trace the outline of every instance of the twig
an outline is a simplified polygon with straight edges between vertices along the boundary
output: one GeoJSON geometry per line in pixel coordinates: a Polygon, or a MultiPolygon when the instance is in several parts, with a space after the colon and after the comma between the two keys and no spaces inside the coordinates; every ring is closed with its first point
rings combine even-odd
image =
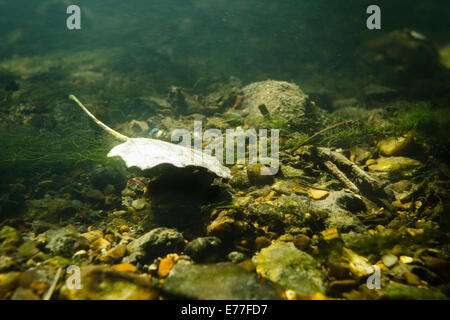
{"type": "Polygon", "coordinates": [[[55,289],[61,275],[63,269],[61,266],[57,271],[54,279],[49,290],[48,290],[43,298],[43,300],[50,300],[53,293],[55,289]]]}
{"type": "Polygon", "coordinates": [[[349,120],[345,120],[327,127],[315,133],[311,136],[306,139],[306,140],[302,142],[291,150],[294,152],[303,145],[317,136],[327,131],[335,128],[340,126],[352,122],[349,120]]]}
{"type": "Polygon", "coordinates": [[[344,185],[352,191],[357,194],[361,194],[359,190],[354,183],[350,181],[342,171],[338,169],[336,165],[330,161],[325,161],[324,164],[330,172],[334,174],[340,181],[344,183],[344,185]]]}
{"type": "Polygon", "coordinates": [[[380,182],[371,176],[354,163],[347,159],[345,156],[338,152],[332,151],[328,148],[319,147],[317,150],[319,156],[325,160],[330,160],[335,163],[341,166],[342,170],[347,171],[352,174],[354,179],[357,183],[359,187],[363,189],[366,193],[379,192],[383,193],[380,182]]]}

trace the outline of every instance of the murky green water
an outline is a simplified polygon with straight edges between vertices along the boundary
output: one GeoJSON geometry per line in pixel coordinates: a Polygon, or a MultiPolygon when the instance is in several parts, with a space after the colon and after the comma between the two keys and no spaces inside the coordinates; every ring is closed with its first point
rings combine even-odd
{"type": "MultiPolygon", "coordinates": [[[[186,279],[175,272],[166,287],[149,281],[135,287],[106,268],[87,272],[85,277],[95,284],[100,273],[111,292],[71,292],[61,277],[51,297],[76,299],[125,298],[128,291],[133,298],[182,297],[240,299],[327,297],[352,299],[447,298],[449,293],[450,223],[448,218],[450,67],[450,3],[446,1],[377,1],[380,13],[366,12],[372,1],[253,0],[77,1],[78,11],[66,11],[72,3],[64,0],[14,1],[0,0],[0,273],[0,299],[43,299],[58,268],[107,264],[124,273],[135,271],[154,279],[165,279],[175,263],[182,259],[193,262],[192,270],[185,269],[186,279]],[[178,169],[166,164],[144,172],[117,157],[107,158],[110,149],[122,143],[97,126],[68,96],[74,93],[99,120],[129,138],[149,138],[170,142],[174,129],[184,129],[195,141],[195,123],[201,123],[203,132],[213,128],[225,136],[226,130],[251,129],[275,130],[279,136],[269,135],[269,149],[280,157],[275,175],[260,175],[261,163],[251,165],[252,145],[243,148],[247,163],[236,163],[239,156],[231,155],[225,169],[215,166],[218,176],[199,168],[178,169]],[[249,287],[240,292],[214,292],[213,284],[222,267],[226,289],[237,285],[232,281],[254,283],[261,291],[257,294],[249,287]],[[2,282],[32,270],[41,287],[2,287],[2,282]],[[383,275],[379,292],[365,286],[369,266],[378,266],[383,275]],[[147,234],[152,232],[156,240],[172,238],[174,244],[155,245],[147,234]],[[382,29],[368,29],[368,20],[379,23],[382,29]],[[197,273],[211,274],[198,285],[197,273]],[[256,274],[271,281],[269,285],[258,282],[256,274]]],[[[201,140],[196,146],[206,150],[212,141],[201,140]]],[[[175,163],[177,158],[170,153],[161,163],[175,163]]],[[[155,154],[139,149],[135,153],[155,158],[155,154]]]]}

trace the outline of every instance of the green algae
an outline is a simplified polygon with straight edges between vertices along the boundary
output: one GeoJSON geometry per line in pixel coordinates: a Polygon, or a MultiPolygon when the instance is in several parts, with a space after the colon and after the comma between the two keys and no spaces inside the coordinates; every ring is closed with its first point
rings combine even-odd
{"type": "Polygon", "coordinates": [[[92,130],[84,130],[68,128],[57,134],[48,132],[36,132],[36,130],[22,127],[22,128],[3,129],[0,133],[0,148],[2,152],[0,159],[0,169],[5,175],[9,176],[20,173],[22,174],[39,171],[65,169],[77,167],[85,167],[94,163],[105,163],[108,161],[106,155],[113,143],[112,139],[105,139],[94,135],[92,130]]]}

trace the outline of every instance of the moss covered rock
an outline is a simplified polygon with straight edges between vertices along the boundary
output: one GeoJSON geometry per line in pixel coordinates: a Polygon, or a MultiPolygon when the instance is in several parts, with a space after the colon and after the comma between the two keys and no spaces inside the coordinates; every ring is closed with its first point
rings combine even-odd
{"type": "Polygon", "coordinates": [[[296,248],[292,242],[275,242],[267,248],[262,249],[260,253],[254,256],[252,260],[256,266],[257,273],[264,277],[269,279],[283,286],[284,288],[293,290],[301,294],[312,295],[318,292],[324,294],[326,289],[324,282],[326,278],[319,269],[319,265],[313,257],[306,253],[296,248]]]}

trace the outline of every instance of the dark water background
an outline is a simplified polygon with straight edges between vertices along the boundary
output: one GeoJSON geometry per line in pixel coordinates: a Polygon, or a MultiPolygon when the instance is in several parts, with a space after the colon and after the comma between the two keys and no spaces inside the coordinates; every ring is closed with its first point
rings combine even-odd
{"type": "Polygon", "coordinates": [[[250,0],[217,0],[115,1],[76,1],[82,11],[82,31],[68,31],[65,26],[67,1],[19,1],[0,1],[0,35],[10,41],[0,47],[0,59],[15,55],[30,55],[43,54],[59,50],[73,51],[100,48],[125,48],[128,54],[121,67],[152,72],[164,63],[182,63],[186,68],[185,72],[172,71],[182,84],[188,85],[195,80],[195,73],[201,70],[207,72],[232,74],[252,80],[262,77],[296,77],[300,65],[312,62],[319,63],[325,69],[350,67],[354,53],[368,38],[397,29],[408,27],[424,34],[437,43],[446,43],[450,27],[450,3],[446,1],[376,1],[382,10],[382,31],[369,31],[365,26],[367,16],[366,9],[373,1],[352,0],[348,1],[250,0]]]}

